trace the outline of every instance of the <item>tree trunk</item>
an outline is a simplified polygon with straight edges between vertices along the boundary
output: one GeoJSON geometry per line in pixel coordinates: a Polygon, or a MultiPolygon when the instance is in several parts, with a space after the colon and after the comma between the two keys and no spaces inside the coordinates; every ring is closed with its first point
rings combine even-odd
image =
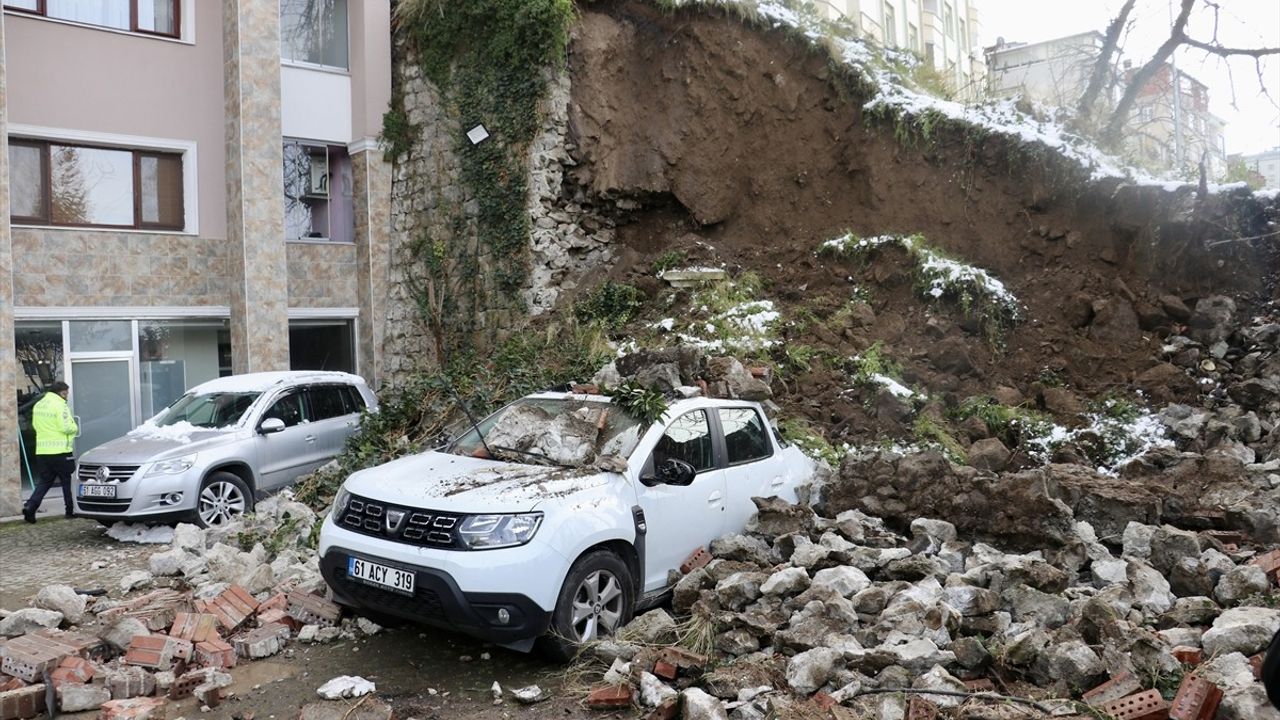
{"type": "Polygon", "coordinates": [[[1111,65],[1111,60],[1118,46],[1120,35],[1137,0],[1126,0],[1119,12],[1108,27],[1100,54],[1096,61],[1088,84],[1078,103],[1077,116],[1084,127],[1092,128],[1096,102],[1107,80],[1111,65]]]}
{"type": "MultiPolygon", "coordinates": [[[[1195,0],[1181,0],[1181,9],[1171,29],[1169,38],[1163,43],[1149,61],[1133,75],[1121,99],[1109,120],[1101,138],[1104,145],[1113,149],[1118,146],[1129,114],[1139,94],[1167,61],[1177,47],[1185,41],[1185,28],[1195,0]]],[[[1178,91],[1178,87],[1172,87],[1174,92],[1178,91]]]]}

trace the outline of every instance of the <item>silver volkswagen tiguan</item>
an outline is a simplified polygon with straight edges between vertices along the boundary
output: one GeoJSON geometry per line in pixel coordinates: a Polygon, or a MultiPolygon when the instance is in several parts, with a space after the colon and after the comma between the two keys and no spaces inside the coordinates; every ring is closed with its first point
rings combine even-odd
{"type": "Polygon", "coordinates": [[[376,410],[376,398],[361,377],[339,372],[292,371],[247,374],[224,377],[196,386],[159,414],[125,436],[90,449],[79,458],[74,490],[78,515],[108,523],[120,520],[159,523],[185,519],[206,527],[221,524],[253,508],[256,493],[275,490],[320,467],[341,451],[347,439],[358,429],[361,412],[376,410]]]}

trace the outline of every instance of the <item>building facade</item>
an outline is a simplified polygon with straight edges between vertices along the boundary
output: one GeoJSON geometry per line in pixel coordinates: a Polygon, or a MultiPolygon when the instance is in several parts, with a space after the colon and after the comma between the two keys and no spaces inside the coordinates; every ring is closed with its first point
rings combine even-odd
{"type": "Polygon", "coordinates": [[[378,381],[388,259],[390,171],[375,140],[391,94],[389,3],[340,0],[105,0],[93,3],[2,0],[0,83],[0,389],[10,400],[0,412],[0,515],[15,514],[21,489],[30,488],[30,404],[55,379],[70,383],[73,410],[82,420],[78,452],[131,430],[198,382],[233,373],[285,369],[340,369],[378,381]]]}
{"type": "MultiPolygon", "coordinates": [[[[1195,176],[1203,160],[1209,181],[1225,177],[1227,162],[1223,120],[1209,111],[1209,90],[1205,84],[1166,63],[1139,92],[1128,119],[1126,146],[1131,161],[1154,170],[1171,170],[1174,174],[1189,178],[1195,176]]],[[[1134,71],[1130,68],[1125,77],[1131,77],[1134,71]]]]}
{"type": "Polygon", "coordinates": [[[1257,173],[1262,178],[1263,188],[1272,189],[1280,189],[1280,146],[1256,154],[1239,156],[1245,167],[1257,173]]]}
{"type": "Polygon", "coordinates": [[[986,76],[985,59],[980,49],[981,26],[976,0],[829,0],[816,4],[832,19],[841,18],[854,24],[862,36],[883,46],[912,52],[934,68],[959,99],[976,100],[981,94],[986,76]]]}
{"type": "MultiPolygon", "coordinates": [[[[1036,43],[1004,42],[1002,38],[985,52],[988,75],[988,94],[993,97],[1003,98],[1022,96],[1050,107],[1074,107],[1083,95],[1103,46],[1104,36],[1093,31],[1036,43]]],[[[1103,102],[1109,106],[1111,97],[1104,97],[1103,102]]]]}

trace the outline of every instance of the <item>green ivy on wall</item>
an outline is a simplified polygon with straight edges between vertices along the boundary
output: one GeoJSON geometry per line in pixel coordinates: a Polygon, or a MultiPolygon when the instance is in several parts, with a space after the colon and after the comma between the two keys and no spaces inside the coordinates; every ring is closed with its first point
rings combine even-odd
{"type": "MultiPolygon", "coordinates": [[[[396,28],[418,59],[422,72],[437,89],[448,112],[457,119],[457,135],[454,141],[467,201],[473,201],[474,224],[452,220],[448,224],[457,230],[450,239],[435,237],[417,247],[434,255],[419,258],[410,247],[411,258],[435,273],[452,261],[465,270],[454,274],[466,278],[467,301],[451,304],[439,297],[419,299],[419,308],[469,307],[472,317],[456,318],[460,326],[475,327],[475,316],[482,308],[515,304],[528,275],[528,241],[531,229],[527,210],[527,149],[542,124],[538,106],[546,92],[549,74],[563,65],[574,11],[572,0],[401,0],[395,10],[396,28]],[[482,124],[490,136],[474,146],[466,136],[467,130],[482,124]],[[495,298],[474,296],[488,287],[501,294],[495,298]],[[443,264],[438,252],[444,239],[446,260],[443,264]],[[478,244],[464,236],[474,231],[478,244]]],[[[401,97],[384,119],[383,141],[389,155],[408,151],[418,130],[408,122],[401,97]]],[[[437,282],[434,289],[438,296],[447,283],[437,282]]],[[[453,338],[461,345],[470,345],[464,338],[453,338]]],[[[462,214],[463,201],[452,212],[462,214]]]]}

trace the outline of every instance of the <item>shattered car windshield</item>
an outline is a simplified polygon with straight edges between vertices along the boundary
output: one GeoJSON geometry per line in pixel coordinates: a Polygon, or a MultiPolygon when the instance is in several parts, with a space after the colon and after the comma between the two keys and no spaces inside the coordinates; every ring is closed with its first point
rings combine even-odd
{"type": "Polygon", "coordinates": [[[482,444],[475,429],[469,429],[450,446],[448,451],[460,455],[487,457],[526,464],[583,467],[607,458],[626,458],[638,443],[642,429],[638,422],[618,407],[606,402],[559,398],[526,398],[504,408],[478,423],[485,440],[482,444]]]}
{"type": "Polygon", "coordinates": [[[163,427],[185,422],[197,427],[212,428],[226,427],[236,424],[261,393],[255,392],[242,393],[214,393],[198,395],[191,394],[185,395],[153,419],[151,423],[156,426],[163,427]]]}

